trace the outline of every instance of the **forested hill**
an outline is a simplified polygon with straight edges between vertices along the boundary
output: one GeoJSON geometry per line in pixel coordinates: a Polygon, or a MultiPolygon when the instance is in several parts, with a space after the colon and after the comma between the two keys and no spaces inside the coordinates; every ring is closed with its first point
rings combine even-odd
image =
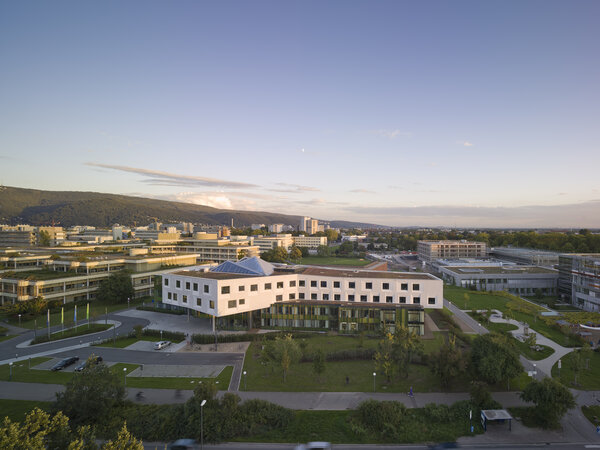
{"type": "MultiPolygon", "coordinates": [[[[42,225],[58,224],[62,226],[85,225],[108,227],[116,223],[124,225],[145,225],[157,219],[163,223],[184,222],[200,223],[216,225],[229,225],[233,217],[235,226],[248,226],[253,223],[281,223],[297,226],[301,217],[260,211],[246,211],[226,210],[186,203],[166,201],[146,198],[91,192],[67,191],[49,191],[9,187],[0,187],[0,223],[42,225]]],[[[332,226],[360,227],[370,225],[352,222],[333,222],[332,226]]]]}

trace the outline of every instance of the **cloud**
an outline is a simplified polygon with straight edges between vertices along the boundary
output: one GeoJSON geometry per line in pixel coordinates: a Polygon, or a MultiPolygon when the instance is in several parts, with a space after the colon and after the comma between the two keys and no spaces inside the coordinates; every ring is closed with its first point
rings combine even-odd
{"type": "Polygon", "coordinates": [[[378,130],[372,130],[371,133],[376,134],[376,135],[390,139],[394,139],[399,136],[404,137],[411,137],[413,133],[404,131],[398,129],[390,130],[384,129],[380,129],[378,130]]]}
{"type": "Polygon", "coordinates": [[[376,192],[370,190],[362,189],[354,189],[349,191],[349,192],[354,193],[364,193],[375,194],[376,192]]]}
{"type": "Polygon", "coordinates": [[[463,145],[465,147],[472,147],[475,145],[469,141],[457,141],[457,144],[463,145]]]}
{"type": "Polygon", "coordinates": [[[281,186],[285,189],[273,188],[267,189],[267,190],[275,192],[295,193],[304,192],[319,192],[320,189],[313,187],[299,185],[295,184],[283,183],[274,183],[278,186],[281,186]]]}
{"type": "Polygon", "coordinates": [[[233,181],[223,180],[205,177],[182,175],[147,169],[129,167],[125,166],[105,164],[90,162],[84,164],[91,167],[115,170],[143,175],[148,177],[140,181],[151,185],[166,186],[187,186],[187,187],[202,186],[234,188],[254,188],[259,186],[252,184],[233,181]]]}

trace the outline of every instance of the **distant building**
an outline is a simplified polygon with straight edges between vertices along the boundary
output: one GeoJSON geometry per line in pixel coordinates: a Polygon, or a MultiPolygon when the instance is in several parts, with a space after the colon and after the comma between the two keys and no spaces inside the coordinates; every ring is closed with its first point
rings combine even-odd
{"type": "Polygon", "coordinates": [[[317,219],[313,219],[309,217],[303,217],[300,222],[300,224],[299,231],[303,231],[311,235],[316,234],[319,230],[319,222],[317,219]]]}
{"type": "Polygon", "coordinates": [[[311,249],[316,249],[320,246],[324,245],[325,247],[327,244],[327,237],[307,236],[292,236],[293,244],[297,247],[305,247],[311,249]]]}
{"type": "Polygon", "coordinates": [[[284,224],[270,224],[268,230],[272,233],[279,233],[283,232],[283,230],[284,224]]]}
{"type": "Polygon", "coordinates": [[[312,220],[310,219],[312,218],[308,217],[305,216],[300,219],[299,230],[299,231],[308,232],[308,221],[312,220]]]}
{"type": "Polygon", "coordinates": [[[558,265],[559,253],[547,251],[522,248],[502,247],[491,248],[491,255],[497,258],[522,264],[528,264],[549,267],[553,267],[558,265]]]}
{"type": "Polygon", "coordinates": [[[251,224],[251,230],[256,231],[254,230],[259,230],[265,227],[265,224],[251,224]]]}
{"type": "Polygon", "coordinates": [[[600,254],[561,254],[559,257],[559,292],[565,299],[569,299],[572,304],[586,311],[596,312],[600,312],[600,254]]]}
{"type": "Polygon", "coordinates": [[[487,245],[483,242],[477,242],[462,240],[446,240],[442,241],[426,240],[417,241],[417,248],[418,258],[422,261],[430,263],[438,259],[478,258],[485,258],[487,255],[487,245]]]}
{"type": "Polygon", "coordinates": [[[350,235],[342,234],[341,239],[342,243],[347,241],[352,242],[358,242],[363,241],[367,239],[367,235],[350,235]]]}
{"type": "Polygon", "coordinates": [[[253,245],[258,246],[261,253],[267,251],[271,250],[278,247],[282,247],[286,249],[286,251],[290,249],[294,243],[293,238],[291,234],[278,234],[280,235],[268,236],[253,237],[252,241],[253,245]]]}

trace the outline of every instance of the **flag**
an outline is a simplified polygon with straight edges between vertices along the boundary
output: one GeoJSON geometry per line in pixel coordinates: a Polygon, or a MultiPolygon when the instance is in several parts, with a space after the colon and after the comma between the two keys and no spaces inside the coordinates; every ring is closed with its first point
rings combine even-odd
{"type": "Polygon", "coordinates": [[[77,305],[75,305],[74,308],[74,321],[76,324],[77,320],[77,305]]]}
{"type": "Polygon", "coordinates": [[[61,324],[64,324],[64,307],[61,307],[61,324]]]}
{"type": "Polygon", "coordinates": [[[50,320],[50,313],[48,308],[47,313],[47,325],[49,328],[50,320]]]}
{"type": "Polygon", "coordinates": [[[89,303],[87,303],[87,319],[89,322],[89,303]]]}

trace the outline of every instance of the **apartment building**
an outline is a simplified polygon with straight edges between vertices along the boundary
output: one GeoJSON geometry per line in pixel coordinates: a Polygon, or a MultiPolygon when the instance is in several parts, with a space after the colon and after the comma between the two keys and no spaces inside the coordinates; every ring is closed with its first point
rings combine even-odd
{"type": "Polygon", "coordinates": [[[572,304],[586,311],[596,312],[600,312],[600,254],[561,254],[559,257],[559,292],[563,298],[570,300],[572,304]]]}
{"type": "Polygon", "coordinates": [[[40,233],[47,233],[50,246],[58,245],[65,240],[66,235],[62,227],[35,227],[27,225],[8,226],[4,225],[0,227],[0,247],[30,247],[40,245],[40,233]]]}
{"type": "Polygon", "coordinates": [[[260,253],[260,248],[256,245],[249,245],[247,239],[239,241],[221,238],[213,238],[210,234],[211,238],[186,240],[181,241],[175,246],[176,252],[187,253],[193,253],[198,255],[198,262],[210,261],[219,262],[224,262],[230,260],[237,260],[246,257],[258,256],[260,253]]]}
{"type": "Polygon", "coordinates": [[[304,247],[312,249],[317,249],[319,246],[324,245],[326,246],[328,242],[327,237],[309,236],[292,236],[293,244],[297,247],[304,247]]]}
{"type": "Polygon", "coordinates": [[[291,234],[278,234],[280,235],[268,236],[260,236],[254,237],[250,240],[254,246],[258,246],[261,253],[267,251],[271,250],[278,247],[282,247],[288,250],[291,248],[294,243],[294,240],[291,234]]]}
{"type": "Polygon", "coordinates": [[[317,219],[313,219],[309,217],[302,217],[300,221],[299,231],[304,231],[311,235],[316,233],[320,231],[324,231],[324,226],[319,230],[319,223],[317,219]]]}
{"type": "Polygon", "coordinates": [[[289,328],[334,330],[345,332],[380,329],[383,325],[392,330],[397,326],[404,325],[420,335],[424,334],[424,308],[443,308],[443,288],[441,280],[429,274],[373,271],[301,266],[276,266],[256,258],[245,258],[236,262],[228,261],[207,272],[183,270],[166,274],[163,278],[163,302],[213,316],[213,323],[223,328],[289,328]]]}
{"type": "Polygon", "coordinates": [[[430,263],[438,259],[480,258],[485,258],[487,255],[487,243],[462,240],[447,240],[443,241],[427,240],[422,240],[417,242],[417,248],[418,258],[422,261],[430,263]]]}
{"type": "Polygon", "coordinates": [[[284,224],[271,224],[270,226],[269,224],[268,231],[271,233],[279,233],[283,232],[284,224]]]}

